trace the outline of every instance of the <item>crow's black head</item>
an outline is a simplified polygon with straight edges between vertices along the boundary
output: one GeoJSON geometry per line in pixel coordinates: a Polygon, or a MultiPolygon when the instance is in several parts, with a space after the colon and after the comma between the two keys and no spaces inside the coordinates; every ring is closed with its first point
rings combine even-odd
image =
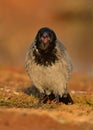
{"type": "Polygon", "coordinates": [[[55,48],[55,42],[57,38],[56,39],[56,35],[54,31],[46,27],[42,28],[41,28],[38,32],[35,39],[36,41],[36,45],[38,50],[41,52],[45,53],[50,51],[53,50],[54,46],[55,48]]]}
{"type": "Polygon", "coordinates": [[[41,28],[38,32],[35,39],[36,44],[35,44],[38,50],[38,52],[35,50],[34,49],[33,55],[35,56],[35,60],[36,64],[38,64],[46,66],[51,65],[57,61],[55,60],[59,60],[58,59],[56,55],[56,47],[55,49],[56,45],[56,38],[57,40],[56,35],[53,30],[50,29],[45,27],[46,28],[41,28]]]}

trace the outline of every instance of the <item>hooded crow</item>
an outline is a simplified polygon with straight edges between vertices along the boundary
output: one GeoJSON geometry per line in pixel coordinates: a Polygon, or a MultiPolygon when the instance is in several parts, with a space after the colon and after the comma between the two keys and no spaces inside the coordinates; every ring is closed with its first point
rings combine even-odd
{"type": "Polygon", "coordinates": [[[41,94],[42,95],[46,95],[48,96],[52,94],[55,96],[57,102],[61,101],[60,100],[60,99],[67,98],[67,100],[70,96],[70,100],[67,102],[73,103],[68,91],[67,86],[69,80],[72,72],[72,63],[69,55],[66,49],[63,44],[58,39],[54,31],[49,28],[45,27],[39,30],[36,36],[34,41],[30,46],[27,52],[26,57],[25,64],[26,62],[26,70],[28,74],[31,79],[34,86],[38,89],[41,94]]]}

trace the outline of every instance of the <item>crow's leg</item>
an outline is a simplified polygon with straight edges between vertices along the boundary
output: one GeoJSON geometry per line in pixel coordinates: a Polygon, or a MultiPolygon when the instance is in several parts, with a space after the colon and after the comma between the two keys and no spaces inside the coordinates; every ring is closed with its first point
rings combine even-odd
{"type": "Polygon", "coordinates": [[[59,95],[57,95],[59,94],[55,95],[57,105],[59,102],[59,95]]]}
{"type": "Polygon", "coordinates": [[[46,103],[47,102],[49,98],[48,95],[47,96],[44,92],[43,94],[41,94],[39,99],[38,104],[46,103]]]}

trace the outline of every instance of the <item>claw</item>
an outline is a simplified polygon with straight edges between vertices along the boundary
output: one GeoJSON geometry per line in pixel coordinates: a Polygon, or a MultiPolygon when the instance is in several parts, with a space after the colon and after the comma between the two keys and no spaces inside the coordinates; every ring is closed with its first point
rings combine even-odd
{"type": "Polygon", "coordinates": [[[59,102],[62,102],[66,104],[73,104],[73,101],[69,93],[65,94],[67,95],[63,95],[63,97],[59,98],[59,102]]]}

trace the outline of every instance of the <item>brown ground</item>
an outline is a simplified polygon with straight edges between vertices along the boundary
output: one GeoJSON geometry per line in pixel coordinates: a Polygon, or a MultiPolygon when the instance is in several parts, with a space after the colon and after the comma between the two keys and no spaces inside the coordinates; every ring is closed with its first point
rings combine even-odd
{"type": "Polygon", "coordinates": [[[0,129],[3,130],[63,130],[72,130],[70,129],[81,130],[83,129],[88,130],[92,130],[93,128],[93,80],[93,76],[89,76],[84,74],[74,73],[70,82],[69,85],[70,92],[74,101],[74,105],[64,105],[66,104],[57,105],[54,103],[42,105],[42,106],[38,108],[34,108],[33,105],[37,103],[38,99],[32,96],[26,94],[23,90],[26,90],[31,84],[28,77],[27,76],[24,71],[12,68],[1,68],[0,71],[0,129]]]}

